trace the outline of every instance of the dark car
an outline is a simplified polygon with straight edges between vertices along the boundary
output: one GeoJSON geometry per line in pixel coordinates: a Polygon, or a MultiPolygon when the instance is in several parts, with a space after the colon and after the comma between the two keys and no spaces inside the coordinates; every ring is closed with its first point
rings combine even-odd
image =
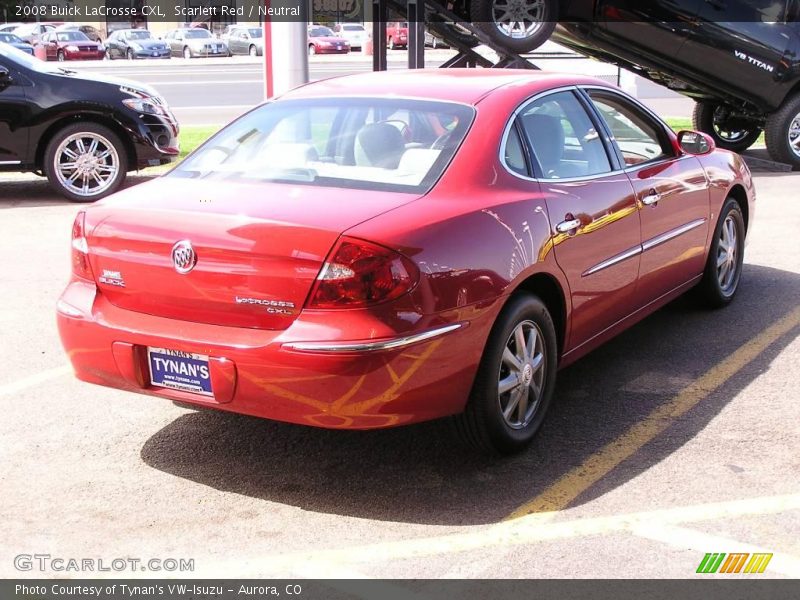
{"type": "Polygon", "coordinates": [[[90,40],[85,34],[76,30],[68,30],[64,31],[52,31],[42,35],[40,45],[44,47],[47,60],[57,60],[61,62],[68,60],[102,60],[105,56],[105,49],[103,44],[90,40]]]}
{"type": "Polygon", "coordinates": [[[461,17],[472,21],[502,45],[514,51],[529,51],[546,41],[554,30],[554,40],[585,55],[622,66],[696,100],[693,122],[694,128],[709,134],[720,147],[739,152],[748,148],[765,132],[767,146],[773,158],[800,169],[800,0],[655,0],[644,2],[637,0],[528,0],[509,12],[509,0],[457,0],[453,8],[461,17]]]}
{"type": "Polygon", "coordinates": [[[33,55],[34,53],[34,49],[32,45],[23,41],[23,40],[14,34],[5,32],[0,32],[0,43],[8,44],[28,54],[33,55]]]}
{"type": "Polygon", "coordinates": [[[328,27],[314,25],[308,27],[307,32],[308,55],[322,54],[343,53],[345,54],[350,52],[350,42],[343,38],[336,36],[334,32],[328,27]]]}
{"type": "Polygon", "coordinates": [[[72,201],[92,201],[110,194],[120,187],[128,171],[172,162],[178,155],[178,124],[170,109],[156,91],[139,83],[116,78],[77,73],[59,66],[47,64],[5,44],[0,44],[0,171],[29,171],[45,173],[54,188],[72,201]]]}
{"type": "MultiPolygon", "coordinates": [[[[613,19],[599,18],[594,22],[563,22],[556,31],[555,40],[581,53],[620,65],[696,100],[693,128],[710,134],[718,146],[740,152],[755,143],[763,130],[769,152],[774,159],[800,168],[800,4],[797,0],[771,0],[767,2],[724,0],[717,2],[676,2],[669,0],[636,3],[624,0],[598,0],[595,4],[596,15],[614,15],[613,19]]],[[[567,13],[567,21],[576,21],[579,15],[567,13]]]]}
{"type": "Polygon", "coordinates": [[[170,50],[165,41],[154,39],[149,31],[145,29],[124,29],[114,31],[106,41],[106,58],[111,59],[119,58],[136,59],[167,59],[171,58],[170,50]]]}

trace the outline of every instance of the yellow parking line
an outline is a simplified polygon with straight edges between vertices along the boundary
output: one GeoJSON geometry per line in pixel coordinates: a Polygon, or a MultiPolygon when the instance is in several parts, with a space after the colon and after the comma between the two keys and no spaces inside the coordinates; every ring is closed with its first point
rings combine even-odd
{"type": "Polygon", "coordinates": [[[669,427],[680,417],[707,397],[752,361],[774,342],[800,324],[800,308],[796,308],[735,351],[686,387],[674,398],[656,409],[620,436],[589,457],[579,466],[571,470],[534,498],[511,513],[506,519],[514,519],[533,513],[547,513],[565,509],[579,496],[669,427]]]}
{"type": "Polygon", "coordinates": [[[38,373],[22,379],[6,384],[0,386],[0,396],[11,395],[20,392],[27,388],[32,387],[49,380],[69,374],[73,371],[70,366],[62,366],[38,373]]]}

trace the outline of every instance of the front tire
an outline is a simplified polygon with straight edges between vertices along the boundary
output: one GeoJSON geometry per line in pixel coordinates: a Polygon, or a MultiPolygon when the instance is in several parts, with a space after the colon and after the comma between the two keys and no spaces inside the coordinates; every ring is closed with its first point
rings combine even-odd
{"type": "Polygon", "coordinates": [[[132,50],[133,49],[128,49],[126,55],[127,59],[130,60],[134,60],[135,58],[135,56],[132,50]]]}
{"type": "Polygon", "coordinates": [[[739,153],[745,151],[757,141],[761,134],[761,129],[755,125],[744,120],[730,116],[730,111],[726,106],[712,102],[697,102],[694,108],[692,119],[693,129],[706,133],[712,137],[717,147],[739,153]]]}
{"type": "Polygon", "coordinates": [[[44,171],[52,187],[70,200],[77,202],[92,202],[117,191],[124,181],[128,163],[128,156],[124,145],[118,136],[110,129],[102,125],[89,122],[80,122],[65,127],[56,133],[47,146],[44,156],[44,171]]]}
{"type": "Polygon", "coordinates": [[[541,426],[552,399],[555,384],[557,365],[557,345],[555,327],[547,307],[538,297],[528,294],[520,294],[509,301],[500,314],[488,339],[465,411],[454,418],[456,429],[462,439],[470,445],[484,452],[495,454],[509,454],[521,451],[532,441],[541,426]]]}
{"type": "Polygon", "coordinates": [[[470,13],[472,22],[495,42],[508,50],[518,53],[530,52],[549,40],[558,22],[558,0],[471,0],[470,13]]]}
{"type": "Polygon", "coordinates": [[[193,58],[193,57],[191,49],[188,46],[183,48],[183,56],[185,59],[189,59],[193,58]]]}
{"type": "Polygon", "coordinates": [[[695,289],[700,302],[710,308],[720,308],[729,304],[733,299],[739,286],[742,271],[744,250],[745,228],[741,207],[735,199],[728,198],[722,208],[715,230],[702,280],[695,289]]]}
{"type": "Polygon", "coordinates": [[[800,93],[791,98],[787,99],[779,110],[768,117],[765,130],[767,147],[771,157],[777,161],[792,165],[795,170],[800,170],[800,93]]]}
{"type": "Polygon", "coordinates": [[[57,61],[60,62],[64,62],[66,59],[64,52],[59,50],[57,54],[57,61]]]}
{"type": "Polygon", "coordinates": [[[314,56],[316,53],[316,47],[312,44],[311,43],[308,47],[308,55],[310,56],[314,56]]]}

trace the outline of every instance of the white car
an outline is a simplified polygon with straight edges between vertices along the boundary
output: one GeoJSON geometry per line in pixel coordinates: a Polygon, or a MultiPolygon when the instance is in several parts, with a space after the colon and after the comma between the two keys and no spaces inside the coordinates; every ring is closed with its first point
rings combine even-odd
{"type": "Polygon", "coordinates": [[[365,46],[370,37],[370,35],[362,24],[358,23],[345,23],[335,25],[333,29],[337,37],[345,38],[350,44],[351,49],[356,50],[356,49],[360,50],[365,46]]]}

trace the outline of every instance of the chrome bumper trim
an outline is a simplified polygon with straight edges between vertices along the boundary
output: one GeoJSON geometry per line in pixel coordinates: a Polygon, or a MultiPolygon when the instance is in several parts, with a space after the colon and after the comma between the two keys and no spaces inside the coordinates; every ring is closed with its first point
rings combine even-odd
{"type": "Polygon", "coordinates": [[[282,344],[282,349],[301,352],[336,353],[373,352],[400,348],[438,337],[463,327],[466,323],[456,323],[407,336],[369,342],[294,342],[282,344]]]}

